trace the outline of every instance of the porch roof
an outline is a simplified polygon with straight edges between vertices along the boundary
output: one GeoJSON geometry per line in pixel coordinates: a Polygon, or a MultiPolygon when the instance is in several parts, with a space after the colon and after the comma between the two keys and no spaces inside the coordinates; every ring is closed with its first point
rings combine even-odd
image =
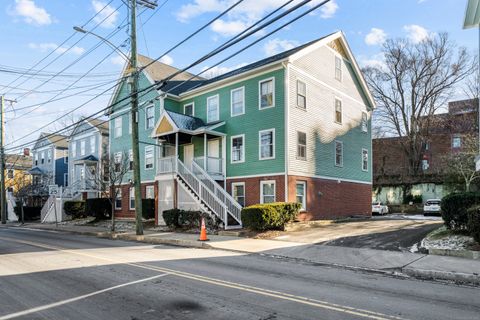
{"type": "Polygon", "coordinates": [[[206,124],[202,119],[175,112],[168,110],[164,110],[155,128],[152,133],[152,137],[159,137],[168,135],[179,132],[194,135],[203,134],[203,133],[220,136],[225,135],[222,133],[213,130],[225,124],[225,121],[218,121],[206,124]]]}
{"type": "Polygon", "coordinates": [[[92,155],[89,155],[80,159],[75,160],[74,162],[77,163],[94,163],[98,162],[98,158],[92,155]]]}
{"type": "Polygon", "coordinates": [[[46,173],[43,170],[38,167],[35,167],[31,169],[28,172],[29,174],[34,175],[40,175],[46,173]]]}

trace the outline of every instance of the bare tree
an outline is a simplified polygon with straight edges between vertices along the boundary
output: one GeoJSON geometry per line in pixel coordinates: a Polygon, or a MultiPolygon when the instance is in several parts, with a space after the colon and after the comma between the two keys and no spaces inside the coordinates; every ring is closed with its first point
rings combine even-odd
{"type": "Polygon", "coordinates": [[[364,69],[364,74],[378,107],[373,115],[376,119],[375,126],[391,136],[405,137],[400,141],[407,160],[409,174],[416,175],[421,172],[422,146],[428,139],[433,114],[443,105],[450,96],[456,85],[472,73],[472,60],[465,48],[457,48],[449,39],[446,33],[433,35],[419,43],[412,43],[405,39],[388,40],[383,47],[383,53],[385,57],[385,67],[368,67],[364,69]]]}
{"type": "Polygon", "coordinates": [[[478,154],[478,142],[476,134],[468,134],[461,137],[462,145],[460,150],[452,153],[444,158],[447,165],[447,180],[452,187],[456,188],[460,184],[463,190],[470,191],[472,183],[480,178],[480,172],[475,169],[475,158],[478,154]]]}
{"type": "Polygon", "coordinates": [[[478,56],[479,55],[475,56],[474,65],[476,65],[471,75],[470,75],[466,78],[463,90],[465,95],[469,98],[472,99],[478,99],[480,96],[480,70],[478,56]]]}
{"type": "Polygon", "coordinates": [[[124,152],[112,154],[104,154],[101,163],[101,168],[99,168],[99,172],[93,172],[91,174],[95,188],[99,192],[101,197],[109,199],[111,207],[111,231],[115,231],[115,217],[114,213],[115,209],[115,202],[121,191],[121,186],[127,173],[132,169],[129,153],[125,151],[124,152]]]}

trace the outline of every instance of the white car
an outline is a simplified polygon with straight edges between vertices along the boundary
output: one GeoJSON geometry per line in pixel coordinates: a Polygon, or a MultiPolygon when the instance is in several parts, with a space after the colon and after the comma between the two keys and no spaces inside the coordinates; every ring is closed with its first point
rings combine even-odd
{"type": "Polygon", "coordinates": [[[373,202],[372,205],[372,213],[375,213],[381,215],[388,214],[389,212],[388,206],[381,202],[373,202]]]}
{"type": "Polygon", "coordinates": [[[425,216],[426,215],[432,214],[439,215],[441,211],[441,199],[430,199],[425,202],[423,210],[425,216]]]}

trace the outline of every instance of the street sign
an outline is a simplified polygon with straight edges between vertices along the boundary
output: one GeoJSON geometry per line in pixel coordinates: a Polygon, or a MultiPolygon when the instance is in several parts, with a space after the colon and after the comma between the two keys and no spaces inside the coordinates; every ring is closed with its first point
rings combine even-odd
{"type": "Polygon", "coordinates": [[[58,195],[59,191],[59,189],[57,185],[49,185],[49,195],[58,195]]]}

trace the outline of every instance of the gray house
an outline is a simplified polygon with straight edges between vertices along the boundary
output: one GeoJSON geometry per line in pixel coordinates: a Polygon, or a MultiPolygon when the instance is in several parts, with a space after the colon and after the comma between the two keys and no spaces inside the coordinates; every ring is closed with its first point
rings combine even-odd
{"type": "Polygon", "coordinates": [[[29,172],[32,176],[32,183],[35,185],[41,185],[45,186],[52,185],[62,186],[63,187],[68,185],[68,144],[66,136],[55,134],[41,133],[32,150],[33,163],[32,168],[29,172]]]}
{"type": "Polygon", "coordinates": [[[74,128],[68,140],[69,159],[68,163],[69,181],[70,188],[73,193],[86,193],[86,197],[96,197],[96,187],[98,179],[97,175],[101,172],[102,165],[102,161],[108,154],[108,147],[109,127],[108,122],[100,119],[84,119],[74,128]]]}

